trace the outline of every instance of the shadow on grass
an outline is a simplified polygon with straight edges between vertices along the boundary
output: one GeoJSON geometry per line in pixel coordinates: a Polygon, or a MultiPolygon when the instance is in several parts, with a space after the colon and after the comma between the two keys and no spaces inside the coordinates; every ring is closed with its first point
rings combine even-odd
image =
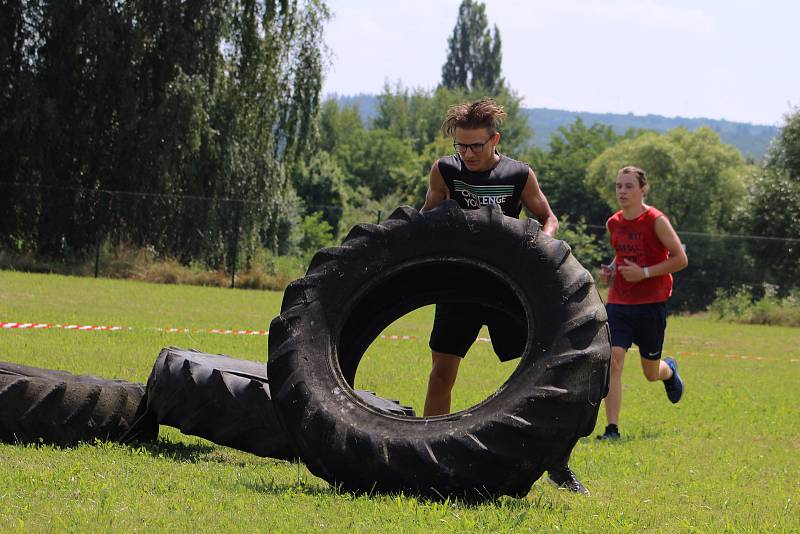
{"type": "Polygon", "coordinates": [[[644,428],[628,434],[627,436],[623,434],[622,440],[629,441],[637,441],[657,439],[664,436],[664,431],[647,428],[644,428]]]}
{"type": "Polygon", "coordinates": [[[645,428],[636,430],[623,432],[620,438],[599,440],[593,435],[581,439],[581,442],[588,444],[595,444],[598,446],[618,446],[638,441],[643,441],[657,439],[661,438],[665,435],[665,431],[649,428],[645,428]]]}
{"type": "Polygon", "coordinates": [[[159,439],[154,442],[133,442],[127,446],[142,454],[146,454],[155,458],[163,458],[181,462],[196,463],[208,461],[216,450],[215,446],[211,445],[196,443],[189,444],[159,439]]]}
{"type": "Polygon", "coordinates": [[[265,480],[263,479],[257,482],[250,482],[242,481],[237,484],[241,486],[257,493],[274,494],[300,494],[312,497],[325,496],[334,496],[340,494],[334,487],[330,486],[321,487],[308,484],[302,481],[291,483],[283,483],[272,480],[265,480]]]}
{"type": "Polygon", "coordinates": [[[154,442],[136,441],[126,444],[96,439],[92,442],[86,441],[68,445],[62,445],[45,442],[41,440],[35,442],[29,441],[19,441],[7,443],[11,445],[34,449],[46,449],[68,451],[89,447],[99,449],[114,449],[127,450],[136,455],[167,459],[180,462],[194,463],[209,461],[209,457],[217,450],[213,445],[176,443],[161,439],[154,442]]]}
{"type": "Polygon", "coordinates": [[[265,494],[295,495],[299,494],[311,497],[330,497],[348,500],[365,499],[384,500],[394,502],[397,498],[413,501],[423,507],[434,506],[446,506],[454,509],[469,510],[477,510],[487,507],[498,509],[522,518],[529,513],[552,512],[568,512],[572,506],[572,499],[586,498],[564,491],[549,491],[533,485],[529,494],[522,498],[503,496],[495,498],[482,498],[468,499],[400,492],[360,491],[350,491],[330,485],[318,486],[301,481],[289,483],[263,479],[257,482],[240,482],[239,485],[252,491],[265,494]]]}

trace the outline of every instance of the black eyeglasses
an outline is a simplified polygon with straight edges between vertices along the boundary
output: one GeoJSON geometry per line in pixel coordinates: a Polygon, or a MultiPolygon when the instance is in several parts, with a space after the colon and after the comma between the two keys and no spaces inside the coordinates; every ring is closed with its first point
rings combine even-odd
{"type": "Polygon", "coordinates": [[[465,154],[469,148],[475,155],[481,153],[484,147],[494,137],[493,133],[486,141],[482,143],[463,144],[463,143],[454,142],[453,145],[456,151],[460,154],[465,154]]]}

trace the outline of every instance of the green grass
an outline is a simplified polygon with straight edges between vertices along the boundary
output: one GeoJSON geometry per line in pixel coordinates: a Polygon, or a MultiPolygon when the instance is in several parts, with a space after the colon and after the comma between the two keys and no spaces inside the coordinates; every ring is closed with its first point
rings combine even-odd
{"type": "MultiPolygon", "coordinates": [[[[406,532],[455,531],[683,532],[800,531],[800,329],[722,323],[700,316],[670,318],[665,353],[677,355],[687,386],[686,398],[677,405],[668,404],[661,385],[646,383],[633,352],[625,369],[621,442],[604,444],[587,437],[576,446],[570,464],[593,494],[588,498],[567,494],[538,481],[525,499],[506,499],[477,506],[422,501],[410,496],[356,496],[340,493],[299,465],[246,454],[162,427],[158,444],[134,447],[111,444],[89,444],[67,449],[38,446],[0,445],[0,531],[308,531],[406,532]]],[[[144,382],[160,348],[172,345],[260,361],[267,358],[267,337],[164,333],[158,327],[266,329],[280,307],[280,293],[248,291],[0,272],[0,321],[118,325],[133,328],[119,332],[30,331],[0,330],[0,360],[144,382]]],[[[358,372],[357,385],[421,408],[430,358],[426,343],[433,311],[425,307],[390,325],[385,334],[416,336],[413,340],[375,340],[358,372]]],[[[476,343],[463,364],[454,399],[456,409],[471,405],[497,389],[517,363],[498,364],[487,343],[476,343]]],[[[597,431],[605,424],[601,412],[597,431]]]]}

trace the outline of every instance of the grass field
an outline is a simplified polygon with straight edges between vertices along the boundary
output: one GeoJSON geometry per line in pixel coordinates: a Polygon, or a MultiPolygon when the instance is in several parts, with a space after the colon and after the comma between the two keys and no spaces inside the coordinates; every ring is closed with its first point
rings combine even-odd
{"type": "MultiPolygon", "coordinates": [[[[674,407],[667,401],[661,384],[648,384],[639,371],[638,355],[630,353],[623,380],[622,441],[602,444],[592,437],[582,440],[573,451],[571,466],[593,493],[589,498],[558,491],[540,479],[524,499],[505,499],[477,506],[423,501],[411,496],[356,496],[338,492],[297,464],[267,459],[219,446],[162,425],[158,444],[131,447],[111,444],[90,444],[68,449],[0,444],[0,532],[62,531],[351,531],[426,532],[430,531],[543,532],[800,532],[800,329],[719,323],[700,317],[671,317],[664,352],[676,356],[688,387],[683,401],[674,407]]],[[[229,328],[266,330],[280,307],[280,293],[177,286],[17,273],[0,271],[0,321],[117,325],[131,328],[115,332],[80,332],[61,329],[0,331],[0,360],[144,383],[160,348],[171,345],[266,362],[267,337],[163,332],[157,329],[175,326],[194,329],[229,328]]],[[[409,340],[376,339],[357,377],[357,386],[399,399],[421,411],[429,362],[427,343],[432,310],[424,307],[390,326],[385,334],[416,336],[409,340]]],[[[460,409],[483,399],[503,382],[516,363],[497,364],[488,343],[476,343],[463,365],[453,403],[460,409]]],[[[597,432],[606,423],[601,412],[597,432]]]]}

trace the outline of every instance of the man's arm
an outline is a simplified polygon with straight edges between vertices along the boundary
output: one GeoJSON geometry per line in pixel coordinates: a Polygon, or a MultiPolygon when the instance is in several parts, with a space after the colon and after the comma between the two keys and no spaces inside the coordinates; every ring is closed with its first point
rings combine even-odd
{"type": "Polygon", "coordinates": [[[420,211],[423,212],[431,210],[439,206],[445,200],[449,198],[449,191],[445,182],[438,168],[438,162],[435,162],[432,167],[430,173],[428,190],[427,191],[424,204],[420,211]]]}
{"type": "Polygon", "coordinates": [[[557,219],[552,211],[546,198],[539,187],[536,177],[532,169],[529,169],[529,174],[521,195],[521,200],[526,209],[533,214],[542,225],[544,232],[554,238],[558,230],[559,224],[557,219]]]}

